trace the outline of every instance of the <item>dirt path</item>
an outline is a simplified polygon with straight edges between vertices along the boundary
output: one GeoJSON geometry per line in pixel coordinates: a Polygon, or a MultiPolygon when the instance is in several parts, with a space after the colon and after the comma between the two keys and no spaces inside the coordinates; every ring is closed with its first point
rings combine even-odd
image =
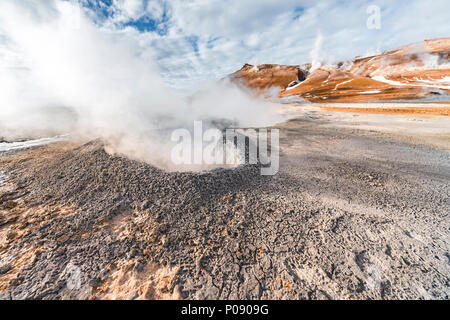
{"type": "Polygon", "coordinates": [[[421,145],[413,145],[376,132],[332,127],[323,121],[298,118],[280,125],[281,155],[279,173],[272,177],[260,176],[258,167],[250,166],[216,170],[206,173],[166,173],[149,165],[106,154],[98,141],[79,146],[63,143],[36,148],[0,158],[0,171],[7,173],[0,188],[0,291],[3,298],[25,299],[100,298],[144,299],[171,298],[194,299],[216,298],[223,299],[390,299],[409,298],[448,299],[450,291],[450,155],[448,151],[421,145]]]}

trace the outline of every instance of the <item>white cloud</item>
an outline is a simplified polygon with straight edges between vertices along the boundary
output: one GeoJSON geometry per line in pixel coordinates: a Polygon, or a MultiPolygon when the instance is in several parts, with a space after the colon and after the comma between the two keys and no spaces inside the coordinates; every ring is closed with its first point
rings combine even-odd
{"type": "Polygon", "coordinates": [[[145,14],[143,1],[139,0],[114,0],[113,2],[115,9],[116,17],[121,21],[133,19],[134,20],[138,19],[145,14]]]}
{"type": "MultiPolygon", "coordinates": [[[[0,54],[6,58],[0,70],[0,137],[15,138],[67,133],[91,139],[102,138],[109,143],[110,149],[138,159],[160,164],[169,160],[170,148],[167,133],[174,128],[191,127],[194,120],[233,120],[245,126],[270,125],[277,119],[269,103],[256,99],[228,84],[221,83],[209,88],[192,100],[186,101],[164,85],[154,60],[155,55],[161,58],[161,50],[180,53],[178,58],[185,59],[190,53],[177,38],[170,38],[166,46],[151,46],[156,37],[151,33],[141,34],[131,28],[120,30],[102,28],[95,24],[72,3],[65,1],[50,1],[46,7],[36,0],[8,1],[2,0],[0,4],[0,54]]],[[[199,66],[195,64],[192,69],[182,68],[174,71],[169,63],[165,70],[170,78],[173,73],[188,81],[199,66]]]]}
{"type": "MultiPolygon", "coordinates": [[[[233,72],[245,63],[265,63],[300,64],[311,62],[309,55],[314,46],[316,36],[320,30],[324,38],[320,54],[322,59],[339,61],[368,53],[397,47],[409,43],[431,38],[450,36],[450,26],[447,15],[450,10],[450,3],[446,0],[425,1],[419,0],[405,1],[372,0],[336,1],[263,0],[255,1],[229,0],[114,0],[112,6],[103,8],[109,12],[108,18],[101,21],[101,28],[138,40],[142,50],[153,51],[166,83],[171,86],[187,88],[202,83],[209,82],[233,72]],[[378,5],[381,9],[381,30],[368,30],[366,22],[368,17],[367,10],[368,5],[378,5]],[[138,20],[143,18],[152,19],[159,32],[139,32],[132,26],[124,28],[124,24],[138,20]]],[[[101,4],[100,0],[81,0],[85,2],[94,1],[101,4]]],[[[35,7],[45,7],[46,1],[35,7]]]]}
{"type": "Polygon", "coordinates": [[[121,152],[147,160],[164,154],[161,137],[155,138],[155,131],[161,130],[161,124],[177,126],[191,125],[192,120],[207,117],[236,119],[246,126],[269,124],[276,118],[268,104],[254,99],[230,86],[217,84],[205,90],[190,105],[165,86],[164,82],[172,87],[199,90],[241,67],[246,62],[259,63],[302,64],[310,61],[309,55],[320,29],[323,41],[317,56],[327,60],[348,58],[374,50],[382,50],[429,38],[450,36],[450,26],[447,22],[447,14],[450,4],[446,1],[434,1],[425,4],[419,0],[404,2],[376,1],[382,9],[381,30],[366,29],[366,7],[373,2],[347,1],[283,1],[211,1],[195,0],[187,1],[114,1],[112,8],[98,2],[102,10],[102,18],[90,8],[80,9],[73,1],[51,0],[0,0],[0,135],[32,135],[72,130],[78,134],[105,138],[121,152]],[[143,17],[155,19],[150,24],[157,32],[137,30],[135,22],[143,17]]]}
{"type": "Polygon", "coordinates": [[[309,55],[314,45],[317,33],[321,31],[323,35],[321,57],[333,61],[347,59],[370,52],[379,51],[430,38],[450,36],[450,26],[447,22],[447,12],[450,8],[450,2],[443,0],[425,2],[420,0],[410,1],[346,1],[342,2],[330,1],[240,1],[236,0],[224,1],[198,0],[186,1],[170,0],[165,2],[166,7],[170,8],[167,34],[153,38],[148,44],[155,47],[161,54],[158,61],[165,73],[164,77],[173,85],[186,86],[186,82],[191,84],[197,81],[210,81],[230,73],[241,67],[246,62],[255,63],[303,64],[310,61],[309,55]],[[374,4],[381,7],[381,30],[371,30],[367,28],[367,7],[374,4]],[[197,53],[186,38],[196,36],[197,53]]]}

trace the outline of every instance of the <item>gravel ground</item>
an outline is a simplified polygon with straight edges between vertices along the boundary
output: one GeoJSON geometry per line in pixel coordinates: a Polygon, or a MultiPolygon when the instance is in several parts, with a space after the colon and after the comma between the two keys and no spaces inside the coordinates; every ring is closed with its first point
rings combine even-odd
{"type": "Polygon", "coordinates": [[[218,169],[203,173],[168,173],[146,164],[107,154],[99,141],[79,144],[65,142],[16,152],[0,158],[0,223],[0,297],[7,299],[406,299],[448,299],[450,291],[450,196],[450,152],[421,145],[414,145],[380,133],[332,127],[318,120],[295,119],[280,125],[280,170],[276,176],[261,176],[258,166],[242,166],[232,169],[218,169]]]}

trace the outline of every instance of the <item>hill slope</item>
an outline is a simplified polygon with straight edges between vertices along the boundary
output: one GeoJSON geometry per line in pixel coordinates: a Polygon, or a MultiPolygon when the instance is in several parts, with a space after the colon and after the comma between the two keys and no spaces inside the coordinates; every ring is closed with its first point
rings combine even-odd
{"type": "Polygon", "coordinates": [[[444,101],[450,90],[450,38],[445,38],[425,41],[404,46],[397,49],[386,51],[376,56],[364,57],[358,57],[345,63],[340,63],[336,66],[322,66],[310,71],[310,65],[299,66],[263,65],[254,66],[246,64],[243,68],[230,76],[234,79],[253,89],[262,90],[273,87],[280,88],[279,97],[298,96],[313,102],[363,102],[375,100],[414,99],[425,98],[431,96],[443,96],[444,101]]]}

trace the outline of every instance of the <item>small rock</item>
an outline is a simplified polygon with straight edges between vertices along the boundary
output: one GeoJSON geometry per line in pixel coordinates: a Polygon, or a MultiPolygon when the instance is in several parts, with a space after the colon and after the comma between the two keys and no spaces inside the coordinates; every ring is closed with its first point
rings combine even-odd
{"type": "Polygon", "coordinates": [[[134,300],[138,298],[140,296],[135,292],[134,291],[130,293],[128,297],[128,300],[134,300]]]}
{"type": "Polygon", "coordinates": [[[89,284],[92,288],[96,289],[95,288],[99,287],[101,283],[100,279],[96,278],[93,278],[95,279],[91,279],[89,282],[89,284]]]}
{"type": "Polygon", "coordinates": [[[141,210],[145,210],[149,208],[151,204],[152,203],[148,200],[144,200],[141,204],[140,208],[141,210]]]}
{"type": "Polygon", "coordinates": [[[11,271],[11,266],[9,265],[3,265],[5,266],[1,266],[0,269],[0,274],[4,274],[8,272],[10,269],[11,271]]]}
{"type": "Polygon", "coordinates": [[[10,291],[3,291],[5,292],[0,292],[0,300],[12,300],[12,299],[10,291]]]}
{"type": "Polygon", "coordinates": [[[17,203],[13,202],[15,201],[10,200],[8,201],[4,204],[4,207],[7,209],[12,209],[16,207],[17,205],[17,203]]]}

